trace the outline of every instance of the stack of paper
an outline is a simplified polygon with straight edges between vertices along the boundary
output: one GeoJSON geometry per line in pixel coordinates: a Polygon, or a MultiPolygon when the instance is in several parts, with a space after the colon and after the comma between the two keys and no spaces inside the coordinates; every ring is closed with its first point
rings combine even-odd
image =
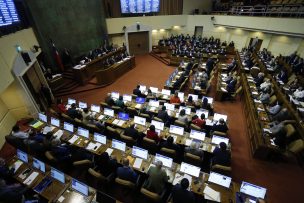
{"type": "Polygon", "coordinates": [[[39,121],[35,122],[34,124],[30,125],[30,126],[34,128],[38,128],[44,124],[43,122],[39,121]]]}
{"type": "Polygon", "coordinates": [[[118,118],[117,120],[116,118],[112,123],[112,124],[117,125],[119,122],[118,118]]]}
{"type": "Polygon", "coordinates": [[[34,171],[33,173],[32,171],[32,173],[23,183],[27,185],[30,185],[35,179],[39,174],[39,173],[34,171]]]}
{"type": "Polygon", "coordinates": [[[190,146],[192,142],[192,140],[190,139],[186,139],[185,145],[188,146],[190,146]]]}
{"type": "Polygon", "coordinates": [[[206,184],[204,191],[203,190],[205,199],[214,201],[218,202],[222,202],[221,201],[220,193],[214,190],[207,185],[206,184]]]}
{"type": "Polygon", "coordinates": [[[113,150],[112,148],[108,148],[105,152],[107,152],[109,156],[112,154],[113,150]]]}
{"type": "Polygon", "coordinates": [[[45,126],[43,130],[43,134],[47,134],[49,132],[53,131],[55,128],[56,127],[50,126],[45,126]]]}
{"type": "Polygon", "coordinates": [[[57,139],[60,139],[63,134],[63,130],[59,130],[55,133],[54,134],[53,136],[57,139]]]}
{"type": "Polygon", "coordinates": [[[118,126],[122,126],[125,122],[124,120],[120,120],[117,124],[118,126]]]}
{"type": "Polygon", "coordinates": [[[72,143],[76,143],[74,142],[80,137],[76,135],[72,135],[74,136],[69,140],[69,143],[74,144],[72,143]]]}
{"type": "Polygon", "coordinates": [[[143,159],[139,158],[136,158],[133,165],[134,168],[138,168],[138,170],[141,166],[143,159]]]}
{"type": "Polygon", "coordinates": [[[95,142],[97,143],[90,142],[88,146],[86,148],[87,150],[91,150],[96,151],[101,145],[101,143],[95,142]]]}

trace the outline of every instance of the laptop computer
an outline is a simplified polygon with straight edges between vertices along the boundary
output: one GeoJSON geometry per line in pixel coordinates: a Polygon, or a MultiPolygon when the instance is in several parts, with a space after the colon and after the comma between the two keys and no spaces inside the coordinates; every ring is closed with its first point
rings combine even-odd
{"type": "Polygon", "coordinates": [[[148,150],[143,149],[136,146],[133,146],[132,150],[132,154],[133,156],[141,158],[145,160],[148,158],[148,150]]]}
{"type": "Polygon", "coordinates": [[[134,116],[134,123],[137,124],[145,126],[146,124],[146,118],[141,117],[137,116],[134,116]]]}
{"type": "Polygon", "coordinates": [[[218,173],[212,172],[211,171],[208,179],[209,182],[217,184],[227,188],[229,188],[232,180],[232,178],[218,173]]]}
{"type": "Polygon", "coordinates": [[[240,188],[240,192],[244,194],[258,198],[260,198],[264,199],[266,194],[267,189],[260,186],[255,185],[247,182],[243,181],[240,188]]]}
{"type": "Polygon", "coordinates": [[[200,171],[200,167],[195,166],[184,162],[182,162],[180,168],[180,172],[182,172],[195,177],[199,177],[200,171]]]}

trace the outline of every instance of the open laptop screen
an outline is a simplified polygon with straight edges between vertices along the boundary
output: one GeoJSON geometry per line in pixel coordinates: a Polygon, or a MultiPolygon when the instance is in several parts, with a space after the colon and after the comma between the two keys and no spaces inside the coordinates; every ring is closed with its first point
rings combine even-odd
{"type": "Polygon", "coordinates": [[[184,133],[184,128],[179,126],[171,125],[170,126],[169,132],[174,134],[183,135],[184,133]]]}
{"type": "Polygon", "coordinates": [[[94,132],[94,141],[98,142],[102,144],[106,144],[106,136],[102,135],[98,133],[94,132]]]}
{"type": "Polygon", "coordinates": [[[158,88],[156,87],[152,87],[148,88],[150,89],[152,93],[158,93],[158,88]]]}
{"type": "Polygon", "coordinates": [[[62,172],[52,167],[51,168],[51,177],[52,177],[57,180],[61,182],[61,183],[65,183],[65,174],[62,172]]]}
{"type": "Polygon", "coordinates": [[[17,155],[18,159],[22,160],[23,162],[28,163],[28,157],[27,153],[24,152],[18,149],[17,150],[17,155]]]}
{"type": "Polygon", "coordinates": [[[162,122],[157,121],[153,120],[151,121],[151,125],[154,125],[156,129],[161,130],[165,129],[164,128],[164,123],[162,122]]]}
{"type": "Polygon", "coordinates": [[[214,120],[218,121],[220,118],[223,118],[226,123],[227,119],[227,115],[220,114],[216,113],[214,113],[213,121],[214,120]]]}
{"type": "Polygon", "coordinates": [[[178,92],[178,96],[180,99],[182,103],[184,100],[184,92],[178,92]]]}
{"type": "Polygon", "coordinates": [[[91,107],[91,111],[95,112],[100,113],[100,105],[98,105],[92,104],[91,107]]]}
{"type": "Polygon", "coordinates": [[[161,161],[164,166],[170,168],[172,167],[173,159],[169,157],[164,156],[160,154],[157,154],[156,152],[155,158],[155,162],[157,161],[161,161]]]}
{"type": "Polygon", "coordinates": [[[60,120],[56,118],[52,117],[51,118],[51,125],[58,127],[60,127],[60,120]]]}
{"type": "Polygon", "coordinates": [[[201,168],[190,164],[188,164],[184,162],[182,162],[180,167],[180,171],[184,173],[186,173],[190,175],[195,177],[199,177],[200,169],[201,168]]]}
{"type": "Polygon", "coordinates": [[[231,183],[231,177],[225,176],[214,172],[210,172],[210,174],[208,180],[210,182],[223,186],[227,188],[229,188],[231,183]]]}
{"type": "Polygon", "coordinates": [[[104,109],[104,115],[111,116],[109,117],[114,117],[114,110],[113,109],[105,108],[104,109]]]}
{"type": "Polygon", "coordinates": [[[33,167],[43,172],[44,174],[45,172],[45,163],[35,158],[33,158],[33,167]]]}
{"type": "Polygon", "coordinates": [[[191,96],[192,96],[193,101],[197,101],[198,99],[198,95],[190,94],[188,94],[188,99],[190,95],[191,96]]]}
{"type": "Polygon", "coordinates": [[[117,149],[124,152],[126,148],[126,143],[120,141],[115,139],[112,139],[112,148],[117,149]]]}
{"type": "Polygon", "coordinates": [[[148,157],[148,150],[143,149],[135,146],[133,146],[132,151],[132,155],[143,159],[147,159],[148,157]]]}
{"type": "Polygon", "coordinates": [[[83,108],[81,109],[87,108],[87,103],[79,101],[79,108],[83,108]]]}
{"type": "Polygon", "coordinates": [[[154,100],[150,100],[149,102],[149,106],[155,107],[159,107],[159,101],[154,100]]]}
{"type": "Polygon", "coordinates": [[[125,121],[129,120],[129,114],[121,112],[118,113],[118,118],[122,120],[126,120],[125,121]]]}
{"type": "Polygon", "coordinates": [[[212,104],[213,102],[213,98],[211,97],[203,97],[202,100],[202,102],[204,98],[207,98],[209,104],[212,104]]]}
{"type": "Polygon", "coordinates": [[[88,186],[81,182],[73,178],[72,181],[72,189],[73,189],[82,194],[86,196],[88,196],[89,192],[89,190],[88,186]]]}
{"type": "Polygon", "coordinates": [[[44,121],[42,122],[47,122],[47,116],[41,113],[38,113],[39,120],[44,121]]]}
{"type": "Polygon", "coordinates": [[[137,116],[134,116],[134,123],[137,124],[145,126],[146,122],[146,118],[141,117],[137,116]]]}
{"type": "Polygon", "coordinates": [[[174,111],[175,109],[175,105],[174,104],[164,103],[164,107],[165,106],[167,110],[174,111]]]}
{"type": "Polygon", "coordinates": [[[216,144],[218,144],[222,142],[226,143],[227,146],[229,142],[229,139],[227,138],[215,135],[213,135],[212,138],[211,143],[216,144]]]}
{"type": "Polygon", "coordinates": [[[205,114],[205,118],[208,118],[209,114],[209,111],[205,109],[198,109],[197,111],[196,109],[196,114],[200,119],[201,114],[205,114]]]}
{"type": "Polygon", "coordinates": [[[144,104],[145,102],[145,98],[139,97],[138,96],[135,100],[136,103],[139,104],[144,104]]]}
{"type": "Polygon", "coordinates": [[[127,102],[131,102],[132,100],[132,96],[130,95],[124,94],[123,97],[123,101],[127,102]]]}
{"type": "Polygon", "coordinates": [[[261,187],[256,185],[254,185],[250,183],[243,181],[240,189],[240,192],[257,198],[261,198],[264,199],[266,194],[266,188],[261,187]]]}
{"type": "Polygon", "coordinates": [[[191,108],[186,107],[182,106],[180,106],[179,111],[179,112],[183,109],[185,109],[185,113],[188,115],[191,115],[191,108]]]}
{"type": "Polygon", "coordinates": [[[71,98],[68,98],[68,105],[70,105],[74,103],[76,104],[76,100],[71,98]]]}
{"type": "Polygon", "coordinates": [[[163,95],[167,95],[170,96],[171,95],[171,91],[166,89],[162,89],[162,93],[163,95]]]}
{"type": "Polygon", "coordinates": [[[64,122],[64,130],[66,130],[70,132],[74,132],[74,128],[73,124],[67,123],[69,122],[64,122]]]}
{"type": "Polygon", "coordinates": [[[140,85],[139,88],[140,91],[142,92],[146,91],[146,88],[148,88],[144,85],[140,85]]]}
{"type": "Polygon", "coordinates": [[[205,139],[205,132],[203,132],[191,129],[190,136],[190,138],[202,141],[205,139]]]}
{"type": "Polygon", "coordinates": [[[119,99],[119,93],[117,92],[111,92],[111,97],[114,99],[119,99]]]}
{"type": "Polygon", "coordinates": [[[78,127],[78,131],[77,132],[79,133],[77,134],[86,138],[89,138],[89,130],[85,129],[81,127],[78,127]]]}

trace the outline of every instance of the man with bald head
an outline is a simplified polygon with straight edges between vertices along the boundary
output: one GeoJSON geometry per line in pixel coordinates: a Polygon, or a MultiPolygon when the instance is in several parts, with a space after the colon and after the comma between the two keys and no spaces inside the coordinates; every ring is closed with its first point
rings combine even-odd
{"type": "Polygon", "coordinates": [[[138,176],[136,172],[134,171],[133,170],[129,165],[129,160],[126,158],[124,158],[123,161],[123,165],[122,167],[118,167],[117,170],[117,177],[124,180],[130,181],[134,183],[136,183],[138,176]]]}
{"type": "Polygon", "coordinates": [[[163,165],[161,161],[157,161],[155,165],[156,166],[151,166],[147,173],[149,177],[145,186],[144,187],[149,190],[156,193],[160,194],[163,190],[165,187],[166,182],[167,184],[168,178],[168,177],[165,170],[162,169],[162,165],[163,165]]]}

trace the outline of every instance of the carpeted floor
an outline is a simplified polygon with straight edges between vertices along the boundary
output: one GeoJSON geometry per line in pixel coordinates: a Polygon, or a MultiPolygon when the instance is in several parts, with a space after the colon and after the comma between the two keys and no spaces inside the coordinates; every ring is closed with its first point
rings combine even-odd
{"type": "MultiPolygon", "coordinates": [[[[298,203],[303,202],[303,193],[304,173],[303,168],[291,163],[279,163],[261,161],[252,158],[249,148],[249,141],[246,134],[245,119],[243,112],[243,106],[242,101],[238,100],[235,102],[215,102],[214,106],[216,112],[227,114],[229,121],[229,133],[231,138],[232,148],[232,176],[233,180],[239,183],[244,180],[267,188],[267,196],[268,202],[277,203],[298,203]]],[[[137,84],[144,84],[148,86],[154,86],[161,89],[170,74],[174,71],[174,67],[167,66],[162,63],[150,55],[136,56],[136,67],[121,77],[114,83],[104,88],[67,96],[63,97],[64,101],[69,97],[88,102],[89,104],[94,103],[98,104],[99,102],[104,100],[107,92],[116,91],[123,93],[131,93],[134,88],[137,84]]],[[[209,95],[214,96],[214,90],[209,95]]]]}

